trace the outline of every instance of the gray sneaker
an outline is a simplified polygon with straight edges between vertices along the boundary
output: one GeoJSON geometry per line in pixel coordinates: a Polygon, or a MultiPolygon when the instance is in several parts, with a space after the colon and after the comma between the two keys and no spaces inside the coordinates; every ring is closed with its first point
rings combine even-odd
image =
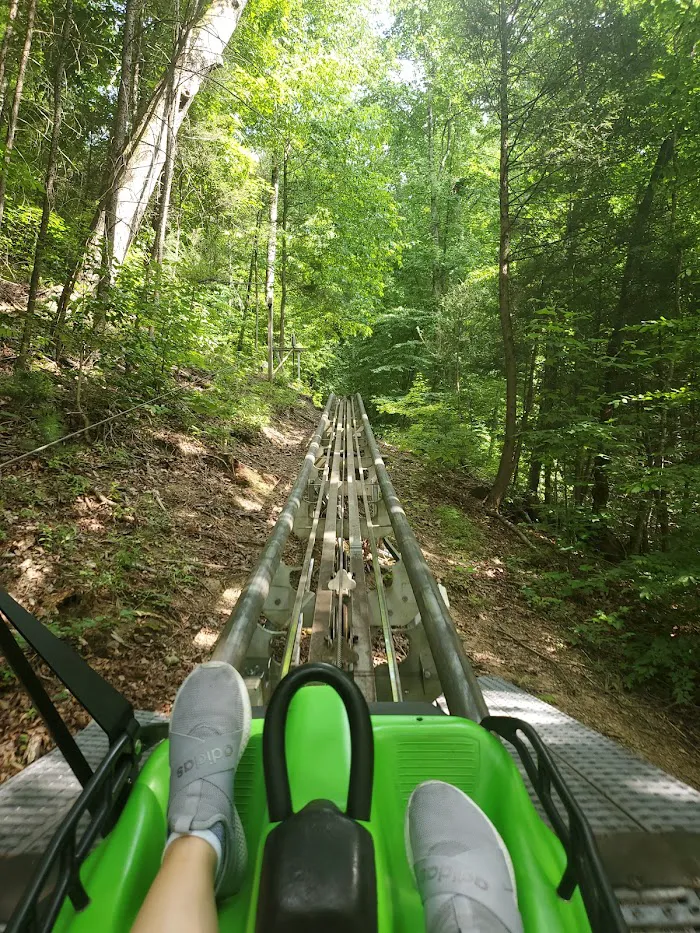
{"type": "Polygon", "coordinates": [[[195,668],[185,680],[177,693],[170,722],[170,792],[168,808],[168,825],[171,832],[182,833],[213,828],[223,835],[221,858],[215,882],[216,893],[221,898],[229,897],[241,887],[247,864],[247,847],[240,819],[234,804],[234,780],[236,769],[249,739],[251,724],[251,706],[244,680],[232,666],[224,662],[208,662],[195,668]]]}
{"type": "Polygon", "coordinates": [[[438,781],[429,781],[418,786],[410,798],[406,814],[405,835],[407,854],[424,907],[426,933],[522,933],[523,927],[517,904],[514,874],[510,856],[501,837],[485,813],[463,792],[451,785],[438,781]]]}

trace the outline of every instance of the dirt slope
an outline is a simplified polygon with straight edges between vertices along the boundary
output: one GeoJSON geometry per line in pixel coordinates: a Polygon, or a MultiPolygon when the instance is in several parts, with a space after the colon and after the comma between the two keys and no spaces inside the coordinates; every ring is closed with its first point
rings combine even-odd
{"type": "MultiPolygon", "coordinates": [[[[69,460],[32,461],[5,478],[0,516],[5,538],[0,547],[0,584],[27,608],[68,636],[92,665],[119,688],[137,708],[167,712],[179,684],[195,663],[207,657],[269,533],[299,467],[319,415],[308,402],[273,418],[269,425],[235,442],[231,453],[223,454],[214,447],[168,427],[141,422],[137,432],[117,445],[86,447],[69,460]]],[[[0,781],[5,779],[48,750],[46,731],[27,697],[0,666],[0,781]]],[[[73,728],[88,721],[54,678],[46,678],[47,688],[73,728]]]]}

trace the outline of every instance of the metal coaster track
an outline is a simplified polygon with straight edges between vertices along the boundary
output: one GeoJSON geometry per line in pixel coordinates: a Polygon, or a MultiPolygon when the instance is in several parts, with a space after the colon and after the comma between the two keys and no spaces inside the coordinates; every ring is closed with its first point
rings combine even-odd
{"type": "Polygon", "coordinates": [[[443,693],[450,713],[480,721],[489,714],[480,688],[449,613],[446,593],[434,580],[393,487],[375,439],[360,395],[344,398],[330,397],[312,438],[301,469],[269,539],[217,643],[213,658],[230,662],[244,673],[253,702],[263,706],[280,679],[302,660],[328,661],[350,673],[368,701],[433,701],[443,693]],[[306,543],[302,565],[293,569],[281,560],[290,532],[306,543]],[[395,643],[396,634],[409,646],[404,660],[398,661],[395,643]],[[300,574],[296,586],[291,582],[294,573],[300,574]],[[374,662],[379,653],[387,664],[374,662]]]}

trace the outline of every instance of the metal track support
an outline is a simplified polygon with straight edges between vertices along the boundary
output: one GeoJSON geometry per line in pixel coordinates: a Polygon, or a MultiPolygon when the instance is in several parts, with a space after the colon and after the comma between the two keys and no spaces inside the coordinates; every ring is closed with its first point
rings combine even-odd
{"type": "Polygon", "coordinates": [[[476,677],[449,613],[427,564],[389,477],[374,436],[361,398],[358,393],[356,400],[384,502],[388,510],[395,538],[410,580],[450,713],[480,721],[489,713],[476,677]]]}

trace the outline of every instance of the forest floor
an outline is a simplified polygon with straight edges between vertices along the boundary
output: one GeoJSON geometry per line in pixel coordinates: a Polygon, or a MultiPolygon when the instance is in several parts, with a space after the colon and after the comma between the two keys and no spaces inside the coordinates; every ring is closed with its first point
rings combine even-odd
{"type": "MultiPolygon", "coordinates": [[[[192,666],[208,656],[275,521],[298,470],[319,412],[304,399],[294,403],[273,405],[264,423],[234,431],[225,451],[199,430],[195,436],[167,414],[144,414],[128,431],[97,444],[69,448],[43,460],[26,461],[4,478],[0,498],[0,586],[77,646],[89,663],[120,689],[137,708],[168,712],[177,687],[192,666]]],[[[554,565],[558,557],[549,550],[535,560],[514,534],[483,512],[474,480],[447,470],[436,470],[395,447],[385,447],[387,465],[434,574],[448,589],[453,615],[478,672],[498,675],[530,691],[700,789],[700,728],[686,720],[683,726],[651,696],[623,689],[612,664],[573,645],[561,620],[530,608],[522,591],[538,562],[554,565]]],[[[30,702],[6,671],[0,667],[0,782],[15,773],[49,749],[46,732],[30,702]]],[[[86,724],[87,717],[44,669],[45,683],[58,707],[73,729],[86,724]]]]}
{"type": "MultiPolygon", "coordinates": [[[[308,400],[273,406],[264,423],[235,425],[225,452],[199,429],[195,435],[183,429],[178,418],[144,413],[105,443],[59,448],[45,459],[25,461],[3,477],[0,489],[0,586],[78,648],[91,665],[116,686],[137,708],[168,712],[178,686],[194,664],[207,658],[274,523],[297,473],[319,415],[308,400]]],[[[43,754],[49,747],[46,731],[29,700],[8,671],[0,666],[0,782],[43,754]]],[[[73,729],[87,724],[88,718],[43,666],[39,669],[57,707],[73,729]]]]}

